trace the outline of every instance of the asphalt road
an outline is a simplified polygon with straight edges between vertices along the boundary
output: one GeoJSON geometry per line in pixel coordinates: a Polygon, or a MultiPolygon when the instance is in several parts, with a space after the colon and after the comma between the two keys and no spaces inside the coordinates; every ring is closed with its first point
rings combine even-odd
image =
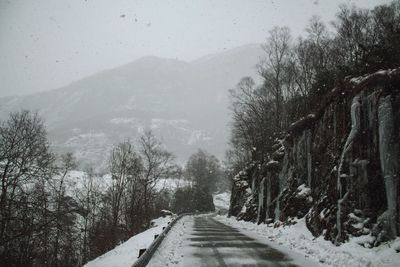
{"type": "Polygon", "coordinates": [[[291,258],[283,253],[244,234],[232,227],[226,225],[216,220],[210,216],[200,216],[194,218],[193,228],[185,243],[183,254],[183,266],[193,267],[194,266],[257,266],[292,267],[297,266],[291,258]]]}

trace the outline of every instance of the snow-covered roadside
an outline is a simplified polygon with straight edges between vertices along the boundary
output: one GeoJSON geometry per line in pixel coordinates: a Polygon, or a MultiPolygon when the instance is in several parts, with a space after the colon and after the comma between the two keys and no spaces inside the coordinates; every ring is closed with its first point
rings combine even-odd
{"type": "Polygon", "coordinates": [[[133,263],[137,260],[139,249],[148,248],[154,239],[154,235],[160,234],[163,230],[162,228],[167,226],[169,222],[171,222],[173,218],[169,216],[161,217],[152,221],[154,226],[149,229],[130,238],[130,239],[114,248],[114,249],[100,256],[84,265],[84,267],[131,267],[133,263]]]}
{"type": "Polygon", "coordinates": [[[279,247],[297,252],[307,258],[313,259],[320,262],[323,266],[336,266],[359,267],[369,266],[370,267],[394,267],[400,266],[400,254],[395,251],[400,249],[400,238],[372,249],[362,247],[357,243],[366,237],[353,238],[348,242],[338,247],[320,237],[314,238],[306,227],[304,219],[297,220],[295,225],[275,228],[264,224],[258,225],[250,222],[238,221],[234,217],[228,218],[225,216],[216,216],[216,219],[226,224],[256,235],[269,241],[270,245],[279,249],[279,247]]]}
{"type": "Polygon", "coordinates": [[[185,241],[184,237],[193,226],[193,216],[185,216],[178,220],[175,224],[171,229],[159,247],[155,252],[153,256],[147,266],[149,267],[170,266],[183,266],[182,260],[183,256],[184,241],[185,241]]]}

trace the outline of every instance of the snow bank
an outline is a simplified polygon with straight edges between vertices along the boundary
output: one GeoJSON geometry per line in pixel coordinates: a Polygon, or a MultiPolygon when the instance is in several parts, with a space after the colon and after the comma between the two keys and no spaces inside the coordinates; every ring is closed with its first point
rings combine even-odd
{"type": "Polygon", "coordinates": [[[158,235],[163,231],[162,228],[167,226],[173,219],[169,216],[161,217],[152,221],[154,227],[149,229],[130,238],[130,239],[114,248],[114,249],[100,256],[84,265],[84,267],[131,267],[132,265],[137,259],[139,253],[139,249],[146,248],[150,246],[154,239],[154,235],[158,235]]]}
{"type": "Polygon", "coordinates": [[[377,247],[369,249],[359,245],[365,243],[365,236],[351,238],[350,241],[340,246],[335,246],[329,241],[324,240],[322,237],[316,238],[312,235],[306,227],[304,219],[295,220],[296,224],[289,226],[275,228],[271,225],[262,224],[258,225],[250,222],[238,221],[234,217],[229,218],[222,216],[216,216],[218,220],[226,224],[255,234],[260,237],[267,238],[271,243],[288,250],[297,252],[305,257],[318,261],[324,266],[336,266],[359,267],[369,266],[370,267],[397,267],[400,263],[400,247],[400,238],[377,247]]]}
{"type": "Polygon", "coordinates": [[[149,263],[147,265],[148,267],[171,266],[183,266],[183,261],[182,263],[184,244],[185,240],[184,236],[187,236],[188,232],[192,229],[193,221],[193,216],[185,216],[177,221],[163,241],[155,252],[149,263]]]}

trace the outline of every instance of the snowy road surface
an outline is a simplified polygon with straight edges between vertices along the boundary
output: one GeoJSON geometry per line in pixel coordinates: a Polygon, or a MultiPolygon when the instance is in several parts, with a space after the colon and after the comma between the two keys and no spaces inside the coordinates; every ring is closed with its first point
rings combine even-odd
{"type": "Polygon", "coordinates": [[[163,243],[153,257],[148,266],[275,266],[279,267],[310,266],[319,266],[317,263],[308,261],[302,257],[295,257],[270,246],[256,237],[252,237],[240,230],[217,221],[213,216],[187,216],[171,230],[171,235],[167,236],[163,243]]]}

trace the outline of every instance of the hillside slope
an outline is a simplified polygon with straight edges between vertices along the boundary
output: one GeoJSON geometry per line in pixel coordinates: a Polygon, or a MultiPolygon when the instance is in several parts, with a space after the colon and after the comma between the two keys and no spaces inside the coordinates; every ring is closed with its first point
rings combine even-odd
{"type": "Polygon", "coordinates": [[[26,96],[0,98],[0,119],[6,118],[10,112],[25,109],[38,111],[45,119],[52,142],[57,151],[73,151],[80,161],[95,163],[98,167],[98,162],[104,162],[112,145],[127,138],[134,139],[146,129],[151,129],[165,143],[166,147],[178,156],[179,160],[184,161],[186,157],[201,147],[221,157],[226,147],[228,117],[228,91],[245,75],[256,76],[256,65],[262,53],[260,45],[247,45],[218,54],[210,55],[191,62],[184,62],[172,59],[165,59],[154,57],[144,57],[124,66],[96,74],[59,89],[26,96]]]}

